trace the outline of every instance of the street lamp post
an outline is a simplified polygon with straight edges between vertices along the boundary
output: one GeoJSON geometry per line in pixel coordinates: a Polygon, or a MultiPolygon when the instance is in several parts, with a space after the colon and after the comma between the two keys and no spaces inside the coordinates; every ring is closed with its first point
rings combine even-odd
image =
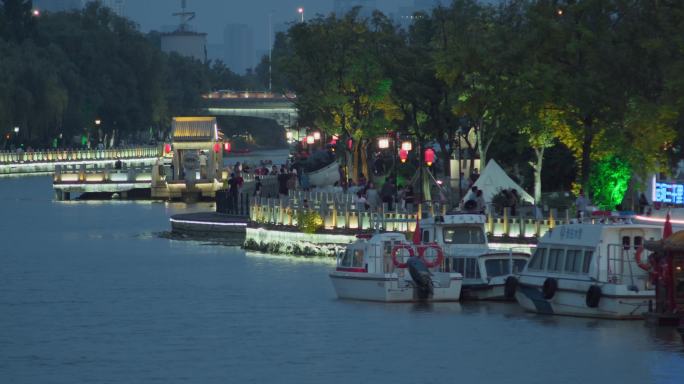
{"type": "Polygon", "coordinates": [[[297,10],[300,15],[300,22],[303,23],[304,21],[304,9],[303,7],[299,7],[298,10],[297,10]]]}
{"type": "MultiPolygon", "coordinates": [[[[400,136],[400,135],[397,131],[394,138],[394,149],[392,158],[393,162],[393,176],[394,188],[397,190],[398,186],[397,165],[396,158],[398,155],[398,143],[400,136]]],[[[396,198],[396,193],[395,195],[395,200],[396,198]]],[[[397,205],[394,206],[397,207],[397,205]]]]}

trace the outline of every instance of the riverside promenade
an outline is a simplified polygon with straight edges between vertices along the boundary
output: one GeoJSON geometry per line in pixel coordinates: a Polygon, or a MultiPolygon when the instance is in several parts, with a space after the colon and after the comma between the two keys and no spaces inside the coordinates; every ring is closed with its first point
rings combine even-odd
{"type": "Polygon", "coordinates": [[[134,147],[107,149],[62,149],[19,152],[15,151],[0,151],[0,176],[11,175],[53,173],[56,166],[76,166],[80,168],[82,164],[87,169],[111,165],[118,160],[127,165],[137,164],[147,166],[151,166],[162,154],[162,148],[158,146],[139,146],[134,147]]]}
{"type": "MultiPolygon", "coordinates": [[[[416,221],[423,218],[453,214],[448,207],[437,202],[426,202],[417,206],[412,210],[388,210],[386,204],[374,211],[368,209],[354,202],[353,194],[294,191],[286,198],[274,198],[258,197],[251,200],[249,210],[250,224],[246,231],[245,248],[257,251],[282,254],[294,254],[310,256],[332,256],[346,245],[354,240],[357,234],[379,231],[392,231],[410,233],[416,231],[416,221]],[[314,213],[319,219],[319,227],[315,234],[302,233],[298,220],[314,213]]],[[[488,214],[485,227],[490,244],[495,247],[505,248],[516,247],[534,247],[538,238],[554,227],[571,221],[569,211],[550,210],[542,217],[533,217],[529,214],[510,215],[509,209],[505,207],[501,215],[488,214]]],[[[605,220],[605,217],[592,217],[587,220],[605,220]]]]}

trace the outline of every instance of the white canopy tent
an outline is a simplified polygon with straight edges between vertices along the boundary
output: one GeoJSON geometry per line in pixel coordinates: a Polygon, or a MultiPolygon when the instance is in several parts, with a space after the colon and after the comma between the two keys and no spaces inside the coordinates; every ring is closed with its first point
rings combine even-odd
{"type": "Polygon", "coordinates": [[[490,204],[492,199],[500,190],[509,189],[513,189],[517,190],[521,200],[534,204],[534,198],[530,195],[521,187],[510,178],[503,169],[499,166],[497,162],[492,159],[491,158],[475,183],[474,186],[483,191],[483,197],[486,203],[490,204]]]}

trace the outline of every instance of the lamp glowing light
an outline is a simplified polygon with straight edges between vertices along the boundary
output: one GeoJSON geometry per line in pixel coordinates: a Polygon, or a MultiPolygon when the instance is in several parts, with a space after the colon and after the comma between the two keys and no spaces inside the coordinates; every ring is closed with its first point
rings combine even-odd
{"type": "Polygon", "coordinates": [[[389,139],[385,137],[383,137],[378,139],[378,148],[382,149],[386,149],[389,148],[389,139]]]}
{"type": "Polygon", "coordinates": [[[399,152],[399,157],[401,162],[404,163],[407,161],[408,157],[408,150],[402,149],[400,149],[399,152]]]}
{"type": "Polygon", "coordinates": [[[424,153],[424,160],[427,165],[430,166],[432,165],[435,159],[435,153],[433,149],[431,148],[427,148],[424,153]]]}
{"type": "Polygon", "coordinates": [[[232,147],[231,143],[229,142],[224,142],[224,151],[228,153],[229,152],[231,151],[232,147]]]}
{"type": "Polygon", "coordinates": [[[17,133],[19,132],[20,128],[17,126],[14,127],[14,132],[17,133]]]}
{"type": "Polygon", "coordinates": [[[171,145],[169,143],[165,143],[167,144],[164,144],[164,153],[168,154],[169,153],[171,152],[171,145]]]}
{"type": "Polygon", "coordinates": [[[315,141],[316,139],[316,141],[321,139],[321,133],[319,131],[315,131],[314,133],[313,131],[313,137],[315,141]]]}
{"type": "Polygon", "coordinates": [[[313,144],[315,140],[315,139],[313,135],[310,135],[306,137],[306,140],[307,144],[313,144]]]}
{"type": "Polygon", "coordinates": [[[218,143],[214,143],[213,146],[213,151],[218,154],[221,149],[221,145],[218,143]]]}
{"type": "Polygon", "coordinates": [[[41,14],[40,10],[38,9],[33,9],[32,11],[32,15],[35,17],[39,17],[41,14]]]}
{"type": "Polygon", "coordinates": [[[292,140],[293,138],[293,132],[291,131],[287,131],[286,133],[286,137],[288,140],[292,140]]]}
{"type": "Polygon", "coordinates": [[[96,119],[94,122],[95,124],[99,126],[101,124],[101,120],[100,119],[96,119]]]}
{"type": "Polygon", "coordinates": [[[407,151],[407,152],[412,150],[412,142],[410,141],[405,141],[401,143],[401,149],[407,151]]]}

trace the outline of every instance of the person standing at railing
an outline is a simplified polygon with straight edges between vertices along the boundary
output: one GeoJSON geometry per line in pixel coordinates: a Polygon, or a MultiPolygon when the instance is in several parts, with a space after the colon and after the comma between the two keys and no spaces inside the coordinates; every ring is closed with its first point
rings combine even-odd
{"type": "Polygon", "coordinates": [[[485,214],[486,207],[486,203],[484,198],[483,195],[483,191],[479,188],[476,193],[475,202],[476,200],[476,208],[477,212],[481,214],[485,214]]]}
{"type": "Polygon", "coordinates": [[[235,173],[231,173],[230,178],[228,181],[229,189],[229,213],[235,214],[239,214],[238,207],[238,200],[240,185],[240,180],[235,173]]]}
{"type": "Polygon", "coordinates": [[[582,219],[585,215],[587,211],[587,209],[590,204],[590,203],[589,199],[585,197],[583,189],[580,189],[579,193],[575,201],[575,205],[577,213],[577,217],[578,219],[582,219]]]}
{"type": "Polygon", "coordinates": [[[255,185],[254,196],[257,197],[261,197],[262,191],[262,183],[259,176],[255,176],[255,185]]]}
{"type": "Polygon", "coordinates": [[[201,179],[205,179],[207,174],[207,168],[208,158],[204,151],[200,151],[199,157],[200,171],[200,177],[201,179]]]}

